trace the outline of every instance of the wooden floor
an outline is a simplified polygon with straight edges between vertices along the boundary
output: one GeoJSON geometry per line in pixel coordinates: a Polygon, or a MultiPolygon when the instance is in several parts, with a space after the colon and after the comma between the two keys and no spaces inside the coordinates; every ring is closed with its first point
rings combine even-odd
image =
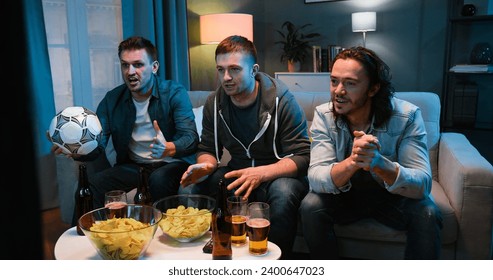
{"type": "Polygon", "coordinates": [[[72,226],[63,222],[62,221],[59,207],[51,209],[45,210],[41,213],[43,228],[43,238],[44,260],[54,260],[54,247],[56,242],[63,232],[64,232],[72,226]]]}

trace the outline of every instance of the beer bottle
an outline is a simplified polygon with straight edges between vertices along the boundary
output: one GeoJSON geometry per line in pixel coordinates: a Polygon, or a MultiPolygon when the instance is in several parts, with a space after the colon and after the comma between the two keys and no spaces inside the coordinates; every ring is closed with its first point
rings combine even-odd
{"type": "Polygon", "coordinates": [[[152,201],[148,183],[148,173],[145,169],[144,167],[140,167],[139,172],[139,185],[136,192],[134,200],[135,204],[146,205],[152,205],[152,201]]]}
{"type": "Polygon", "coordinates": [[[212,258],[214,260],[232,260],[231,234],[232,236],[232,216],[230,211],[227,206],[227,192],[225,184],[223,179],[220,179],[218,186],[216,198],[216,206],[214,211],[212,214],[212,237],[213,241],[212,258]]]}
{"type": "Polygon", "coordinates": [[[89,185],[86,166],[83,164],[79,164],[79,175],[78,186],[75,195],[75,209],[73,218],[72,222],[72,226],[76,226],[77,232],[80,235],[84,235],[84,234],[79,226],[78,221],[81,216],[89,211],[93,210],[93,196],[91,191],[89,185]]]}

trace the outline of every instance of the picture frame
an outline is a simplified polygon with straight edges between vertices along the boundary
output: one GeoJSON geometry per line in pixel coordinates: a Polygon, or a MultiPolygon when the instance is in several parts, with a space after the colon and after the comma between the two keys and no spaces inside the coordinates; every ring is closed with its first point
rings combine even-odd
{"type": "Polygon", "coordinates": [[[304,0],[305,5],[306,4],[310,4],[322,2],[329,2],[344,1],[342,0],[304,0]]]}

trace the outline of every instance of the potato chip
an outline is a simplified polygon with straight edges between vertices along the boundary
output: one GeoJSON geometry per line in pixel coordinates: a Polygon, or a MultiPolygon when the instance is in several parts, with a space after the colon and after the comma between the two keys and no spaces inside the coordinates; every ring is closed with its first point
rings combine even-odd
{"type": "Polygon", "coordinates": [[[210,228],[211,214],[209,210],[205,209],[200,209],[192,207],[187,207],[180,205],[176,208],[171,208],[167,210],[164,217],[159,224],[163,232],[176,239],[191,239],[200,237],[210,228]]]}
{"type": "Polygon", "coordinates": [[[132,218],[113,218],[103,221],[98,221],[92,225],[90,234],[88,237],[92,239],[100,251],[100,252],[104,254],[106,259],[130,260],[137,259],[142,251],[150,241],[147,237],[154,230],[147,223],[143,223],[132,218]]]}

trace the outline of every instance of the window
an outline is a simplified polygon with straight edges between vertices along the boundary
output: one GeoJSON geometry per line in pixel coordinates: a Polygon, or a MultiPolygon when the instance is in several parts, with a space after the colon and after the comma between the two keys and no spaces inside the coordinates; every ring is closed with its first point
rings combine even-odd
{"type": "Polygon", "coordinates": [[[55,107],[57,112],[69,106],[83,106],[94,111],[107,91],[122,83],[117,52],[118,45],[122,39],[122,29],[121,0],[43,0],[43,9],[55,98],[55,107]]]}

